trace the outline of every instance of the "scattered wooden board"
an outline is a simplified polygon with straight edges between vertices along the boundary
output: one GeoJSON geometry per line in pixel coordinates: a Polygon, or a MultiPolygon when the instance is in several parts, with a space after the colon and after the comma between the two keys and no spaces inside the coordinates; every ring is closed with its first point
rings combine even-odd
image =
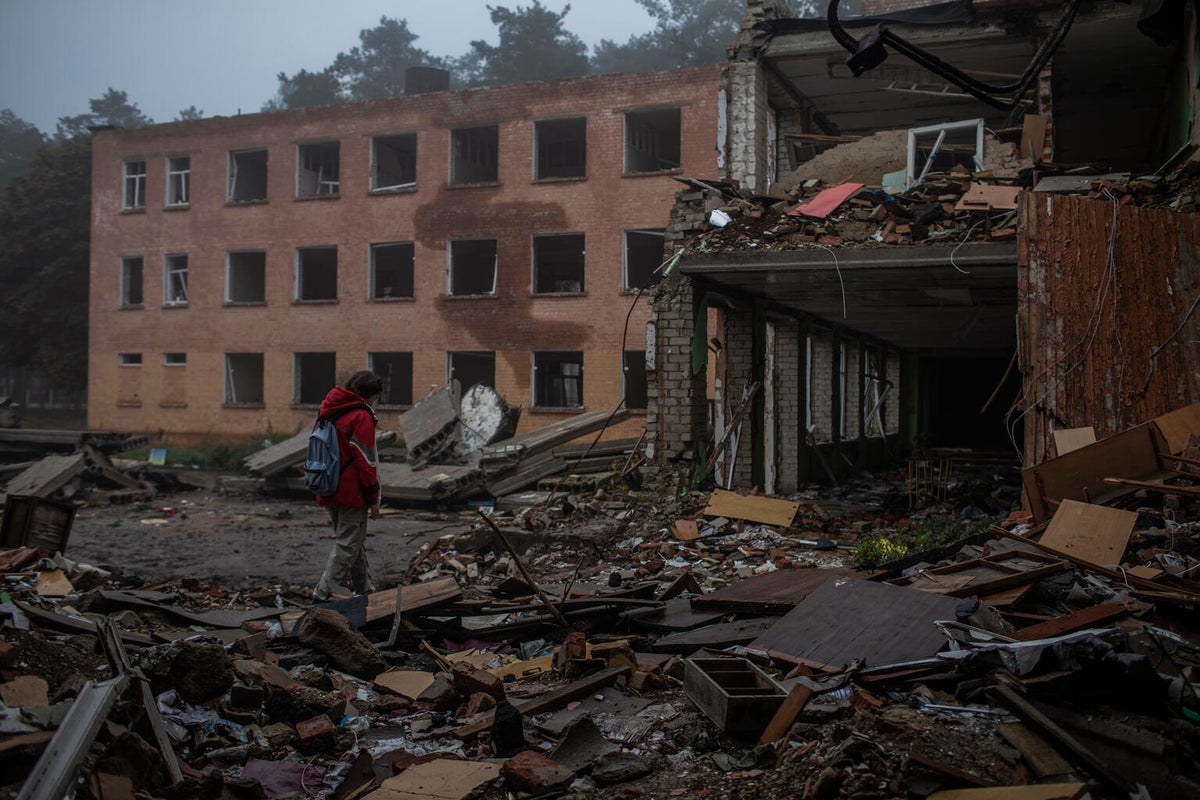
{"type": "Polygon", "coordinates": [[[1120,603],[1103,603],[1020,629],[1011,635],[1018,641],[1032,641],[1054,637],[1093,626],[1128,614],[1128,609],[1120,603]]]}
{"type": "Polygon", "coordinates": [[[501,763],[467,761],[451,758],[442,758],[410,766],[398,775],[383,781],[379,789],[365,796],[364,800],[462,800],[473,795],[483,786],[499,777],[501,768],[501,763]]]}
{"type": "Polygon", "coordinates": [[[86,466],[85,458],[81,452],[69,455],[53,455],[45,457],[23,472],[11,479],[5,489],[5,495],[48,497],[71,481],[71,479],[83,472],[86,466]]]}
{"type": "Polygon", "coordinates": [[[1040,540],[1042,545],[1099,566],[1111,566],[1120,564],[1138,515],[1133,512],[1064,499],[1040,540]]]}
{"type": "Polygon", "coordinates": [[[1086,784],[1078,782],[1045,784],[958,789],[938,791],[928,796],[927,800],[1072,800],[1081,796],[1086,790],[1086,784]]]}
{"type": "Polygon", "coordinates": [[[414,701],[434,683],[435,676],[431,672],[395,669],[384,672],[375,677],[374,684],[386,690],[414,701]]]}
{"type": "Polygon", "coordinates": [[[713,493],[706,508],[703,513],[707,516],[744,520],[785,528],[790,526],[799,508],[799,503],[760,496],[745,496],[729,491],[717,489],[713,493]]]}
{"type": "Polygon", "coordinates": [[[940,620],[955,620],[956,598],[845,577],[827,581],[749,646],[820,668],[839,669],[857,658],[872,666],[931,658],[946,644],[945,637],[932,622],[940,620]]]}
{"type": "MultiPolygon", "coordinates": [[[[400,592],[401,614],[411,613],[421,609],[435,606],[455,600],[462,596],[462,590],[453,577],[446,577],[425,582],[403,586],[400,592]]],[[[396,592],[394,588],[378,591],[370,594],[367,599],[366,620],[368,624],[374,621],[391,617],[395,614],[396,592]]]]}
{"type": "Polygon", "coordinates": [[[1094,444],[1097,440],[1094,428],[1088,425],[1087,427],[1064,429],[1054,431],[1054,438],[1057,455],[1061,456],[1085,446],[1094,444]]]}
{"type": "Polygon", "coordinates": [[[803,684],[798,684],[789,691],[788,696],[770,721],[759,739],[759,745],[770,744],[786,736],[792,725],[814,694],[811,688],[803,684]]]}
{"type": "Polygon", "coordinates": [[[997,724],[997,732],[1011,745],[1018,750],[1035,775],[1040,779],[1061,775],[1069,775],[1072,771],[1072,767],[1051,745],[1048,741],[1022,723],[1013,722],[997,724]]]}
{"type": "Polygon", "coordinates": [[[697,609],[747,613],[782,614],[789,611],[830,578],[862,574],[846,568],[825,569],[782,569],[745,579],[707,594],[692,598],[692,607],[697,609]]]}
{"type": "Polygon", "coordinates": [[[1153,420],[1165,439],[1169,454],[1180,454],[1187,446],[1190,438],[1193,434],[1200,435],[1200,403],[1196,403],[1158,417],[1153,420]]]}

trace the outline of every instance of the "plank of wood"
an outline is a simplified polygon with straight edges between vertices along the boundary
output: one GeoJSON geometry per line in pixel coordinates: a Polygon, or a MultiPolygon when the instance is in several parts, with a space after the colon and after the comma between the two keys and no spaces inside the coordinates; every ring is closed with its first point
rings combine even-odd
{"type": "Polygon", "coordinates": [[[1063,429],[1054,431],[1054,438],[1057,455],[1061,456],[1096,442],[1097,438],[1093,426],[1063,429]]]}
{"type": "Polygon", "coordinates": [[[969,773],[943,761],[914,750],[909,750],[909,761],[936,773],[975,787],[985,787],[996,786],[994,781],[969,773]]]}
{"type": "Polygon", "coordinates": [[[1071,774],[1072,770],[1070,765],[1052,746],[1048,741],[1020,722],[999,723],[996,730],[1010,744],[1018,750],[1035,775],[1040,779],[1054,776],[1071,774]]]}
{"type": "MultiPolygon", "coordinates": [[[[587,696],[599,689],[612,684],[620,677],[629,673],[629,667],[619,666],[604,669],[538,697],[514,705],[521,714],[526,717],[559,709],[573,701],[587,696]]],[[[494,711],[488,711],[480,721],[461,726],[453,731],[451,735],[464,740],[490,728],[494,719],[494,711]]]]}
{"type": "Polygon", "coordinates": [[[1158,568],[1142,565],[1138,565],[1127,569],[1128,573],[1142,579],[1154,581],[1164,574],[1164,570],[1158,568]]]}
{"type": "Polygon", "coordinates": [[[652,649],[658,652],[682,654],[689,653],[701,648],[711,648],[720,649],[738,644],[747,644],[763,634],[776,623],[777,618],[766,618],[741,620],[702,627],[693,630],[670,634],[653,642],[652,649]]]}
{"type": "Polygon", "coordinates": [[[1032,641],[1049,638],[1084,629],[1096,624],[1120,617],[1128,613],[1128,609],[1120,603],[1102,603],[1066,615],[1024,628],[1011,635],[1019,641],[1032,641]]]}
{"type": "MultiPolygon", "coordinates": [[[[1103,480],[1107,484],[1124,486],[1134,489],[1141,489],[1166,494],[1172,494],[1193,497],[1200,497],[1200,487],[1167,484],[1164,480],[1149,480],[1145,481],[1127,478],[1107,477],[1103,480]]],[[[1176,473],[1192,477],[1191,473],[1176,473]]]]}
{"type": "Polygon", "coordinates": [[[1112,566],[1120,564],[1137,519],[1137,514],[1129,511],[1069,500],[1063,501],[1040,540],[1041,544],[1054,550],[1072,555],[1087,562],[1103,566],[1112,566]]]}
{"type": "Polygon", "coordinates": [[[1086,790],[1086,784],[1078,782],[975,788],[944,790],[933,793],[925,800],[1072,800],[1081,796],[1086,790]]]}
{"type": "Polygon", "coordinates": [[[707,594],[692,598],[692,606],[697,609],[747,613],[781,614],[789,611],[830,578],[863,574],[854,570],[843,568],[824,569],[782,569],[745,579],[707,594]]]}
{"type": "Polygon", "coordinates": [[[911,661],[932,657],[946,644],[945,637],[932,622],[940,620],[954,620],[958,599],[867,581],[842,577],[824,583],[749,646],[837,669],[856,659],[872,666],[911,661]]]}
{"type": "Polygon", "coordinates": [[[770,744],[786,736],[797,718],[814,694],[811,688],[803,684],[797,684],[790,691],[783,703],[772,718],[763,732],[759,740],[759,745],[770,744]]]}
{"type": "Polygon", "coordinates": [[[1200,403],[1195,403],[1157,417],[1153,421],[1161,433],[1167,444],[1167,451],[1173,454],[1181,453],[1187,446],[1191,435],[1200,435],[1200,403]]]}
{"type": "Polygon", "coordinates": [[[378,789],[365,796],[362,800],[462,800],[475,794],[483,786],[499,777],[501,770],[500,763],[469,761],[454,758],[440,758],[410,766],[399,774],[383,781],[378,789]]]}
{"type": "MultiPolygon", "coordinates": [[[[401,613],[406,614],[452,601],[462,596],[462,590],[453,577],[447,577],[401,587],[400,594],[401,613]]],[[[396,592],[394,588],[379,591],[369,594],[367,599],[366,618],[367,623],[393,616],[395,612],[396,592]]]]}
{"type": "Polygon", "coordinates": [[[789,527],[799,509],[799,503],[773,498],[758,496],[746,496],[729,491],[717,489],[713,493],[703,513],[708,516],[751,521],[778,527],[789,527]]]}

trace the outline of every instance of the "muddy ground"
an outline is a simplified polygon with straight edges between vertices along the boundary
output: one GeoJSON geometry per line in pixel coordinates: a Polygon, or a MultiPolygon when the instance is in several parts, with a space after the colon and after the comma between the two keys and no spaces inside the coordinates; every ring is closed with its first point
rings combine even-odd
{"type": "MultiPolygon", "coordinates": [[[[327,513],[309,499],[259,495],[240,492],[222,493],[217,489],[219,472],[189,472],[184,475],[198,489],[159,496],[153,502],[80,508],[72,528],[65,555],[71,559],[97,565],[113,565],[148,581],[188,576],[228,588],[245,588],[269,584],[315,585],[333,543],[327,513]]],[[[446,533],[465,531],[471,522],[460,520],[458,513],[392,509],[369,525],[368,551],[373,577],[380,586],[396,585],[417,549],[426,541],[446,533]]]]}

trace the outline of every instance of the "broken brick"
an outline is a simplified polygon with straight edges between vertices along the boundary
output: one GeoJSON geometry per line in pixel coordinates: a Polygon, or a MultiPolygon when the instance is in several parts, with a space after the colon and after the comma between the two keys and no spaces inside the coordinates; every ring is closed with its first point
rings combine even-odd
{"type": "Polygon", "coordinates": [[[569,785],[576,775],[573,770],[532,750],[525,750],[504,763],[501,774],[512,787],[518,790],[540,795],[562,789],[569,785]]]}

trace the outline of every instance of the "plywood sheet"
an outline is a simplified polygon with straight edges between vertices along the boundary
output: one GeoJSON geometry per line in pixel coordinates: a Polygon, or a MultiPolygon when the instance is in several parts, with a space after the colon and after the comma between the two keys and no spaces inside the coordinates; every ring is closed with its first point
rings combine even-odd
{"type": "Polygon", "coordinates": [[[710,516],[752,521],[779,527],[786,527],[790,526],[799,508],[799,504],[795,502],[759,496],[745,496],[729,491],[717,489],[713,493],[703,514],[710,516]]]}
{"type": "Polygon", "coordinates": [[[1011,210],[1016,208],[1017,198],[1021,190],[1020,187],[991,185],[987,184],[971,184],[955,206],[956,210],[981,210],[986,211],[992,209],[1011,210]]]}
{"type": "Polygon", "coordinates": [[[1093,426],[1063,429],[1054,431],[1054,438],[1057,455],[1061,456],[1096,442],[1097,438],[1093,426]]]}
{"type": "Polygon", "coordinates": [[[1185,407],[1153,419],[1165,439],[1170,453],[1179,455],[1186,447],[1192,434],[1200,435],[1200,402],[1185,407]]]}
{"type": "Polygon", "coordinates": [[[745,579],[711,593],[691,598],[692,608],[710,610],[768,613],[786,613],[830,578],[858,574],[855,570],[843,568],[825,569],[782,569],[745,579]]]}
{"type": "Polygon", "coordinates": [[[375,685],[409,699],[414,700],[434,683],[434,674],[429,672],[408,670],[389,670],[377,676],[374,680],[375,685]]]}
{"type": "Polygon", "coordinates": [[[1119,509],[1068,500],[1064,500],[1055,514],[1040,541],[1041,545],[1099,566],[1113,566],[1121,563],[1125,550],[1137,519],[1136,513],[1119,509]]]}
{"type": "Polygon", "coordinates": [[[954,620],[958,599],[884,584],[844,577],[827,581],[752,643],[751,647],[768,650],[803,661],[837,669],[858,658],[870,665],[881,665],[933,657],[947,641],[932,622],[940,620],[954,620]]]}
{"type": "Polygon", "coordinates": [[[366,796],[365,800],[461,800],[472,795],[481,787],[500,776],[501,763],[477,762],[445,758],[414,765],[406,769],[400,774],[384,781],[379,789],[366,796]]]}
{"type": "Polygon", "coordinates": [[[1020,159],[1028,159],[1041,160],[1044,153],[1046,136],[1050,119],[1050,115],[1025,114],[1023,121],[1019,152],[1020,159]]]}

